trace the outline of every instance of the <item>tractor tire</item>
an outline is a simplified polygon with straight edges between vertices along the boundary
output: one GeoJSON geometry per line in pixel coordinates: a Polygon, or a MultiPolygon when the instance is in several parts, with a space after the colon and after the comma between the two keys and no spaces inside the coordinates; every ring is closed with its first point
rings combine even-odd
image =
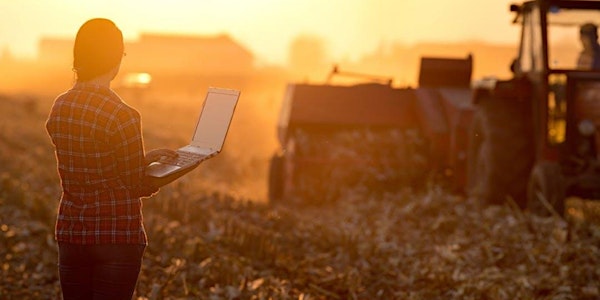
{"type": "Polygon", "coordinates": [[[468,163],[468,173],[467,177],[470,181],[467,185],[470,195],[482,200],[486,204],[502,204],[510,197],[522,208],[526,207],[527,191],[527,184],[534,159],[530,107],[528,101],[518,101],[514,99],[489,96],[480,100],[476,107],[474,119],[472,123],[470,140],[468,163]]]}
{"type": "Polygon", "coordinates": [[[549,216],[553,214],[551,210],[547,207],[548,203],[558,215],[563,216],[564,214],[564,204],[565,196],[564,179],[559,163],[543,162],[536,165],[532,170],[528,186],[527,210],[532,213],[541,216],[549,216]]]}
{"type": "Polygon", "coordinates": [[[269,203],[277,203],[282,201],[284,189],[284,159],[283,155],[279,154],[274,154],[270,160],[269,173],[268,191],[269,203]]]}

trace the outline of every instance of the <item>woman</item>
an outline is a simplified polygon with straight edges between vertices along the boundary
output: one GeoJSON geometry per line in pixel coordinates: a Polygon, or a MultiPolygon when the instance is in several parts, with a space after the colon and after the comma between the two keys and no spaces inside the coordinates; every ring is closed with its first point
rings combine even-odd
{"type": "Polygon", "coordinates": [[[82,25],[76,36],[73,52],[73,69],[78,80],[71,89],[56,98],[46,124],[46,128],[54,145],[62,191],[55,231],[59,255],[59,272],[62,291],[65,299],[131,299],[140,270],[143,253],[147,243],[141,212],[141,197],[150,197],[158,191],[158,187],[176,178],[171,178],[158,182],[144,175],[146,166],[164,156],[176,156],[175,151],[159,149],[144,153],[140,114],[122,101],[118,95],[110,89],[110,83],[118,73],[124,52],[122,33],[111,20],[103,19],[91,19],[82,25]]]}

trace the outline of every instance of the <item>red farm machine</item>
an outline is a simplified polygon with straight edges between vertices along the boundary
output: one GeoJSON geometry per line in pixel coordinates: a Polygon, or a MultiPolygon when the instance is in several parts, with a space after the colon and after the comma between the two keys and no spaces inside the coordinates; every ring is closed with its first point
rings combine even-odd
{"type": "Polygon", "coordinates": [[[418,88],[395,88],[389,83],[373,82],[348,86],[305,84],[290,84],[287,88],[277,129],[281,148],[270,161],[269,196],[272,201],[284,201],[300,197],[304,201],[319,202],[336,197],[347,186],[352,186],[359,182],[375,191],[404,186],[415,186],[439,177],[455,190],[465,192],[488,203],[501,203],[510,197],[522,207],[539,214],[563,213],[565,198],[600,199],[600,168],[597,151],[600,141],[597,129],[600,124],[600,70],[576,64],[581,50],[580,31],[582,25],[600,23],[600,1],[552,0],[534,0],[510,7],[521,30],[518,52],[512,65],[513,79],[472,82],[472,60],[470,56],[465,59],[423,57],[421,61],[418,88]]]}

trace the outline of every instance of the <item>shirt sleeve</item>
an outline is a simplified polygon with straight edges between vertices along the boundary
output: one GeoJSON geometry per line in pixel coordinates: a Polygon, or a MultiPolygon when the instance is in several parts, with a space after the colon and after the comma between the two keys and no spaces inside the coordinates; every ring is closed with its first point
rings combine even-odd
{"type": "Polygon", "coordinates": [[[119,176],[133,195],[137,197],[147,197],[151,196],[158,191],[158,188],[151,185],[145,175],[145,155],[141,127],[141,117],[137,111],[129,107],[125,107],[117,112],[116,121],[114,125],[115,130],[112,135],[112,143],[115,148],[119,176]]]}

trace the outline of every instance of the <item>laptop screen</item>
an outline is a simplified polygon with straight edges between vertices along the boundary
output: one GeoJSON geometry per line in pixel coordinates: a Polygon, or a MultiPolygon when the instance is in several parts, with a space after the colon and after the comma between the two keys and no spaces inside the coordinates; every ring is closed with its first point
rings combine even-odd
{"type": "Polygon", "coordinates": [[[227,89],[209,88],[193,137],[191,145],[198,147],[220,151],[223,145],[239,96],[239,91],[227,89]]]}

